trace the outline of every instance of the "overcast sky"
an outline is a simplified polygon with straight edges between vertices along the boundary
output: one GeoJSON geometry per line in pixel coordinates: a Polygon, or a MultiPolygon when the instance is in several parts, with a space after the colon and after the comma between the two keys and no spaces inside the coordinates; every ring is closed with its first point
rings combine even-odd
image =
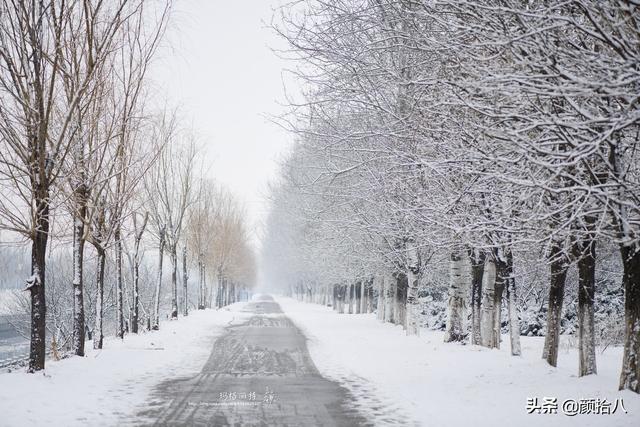
{"type": "Polygon", "coordinates": [[[177,0],[171,24],[166,37],[167,41],[154,65],[152,76],[159,98],[167,98],[169,105],[178,105],[180,115],[195,131],[206,148],[206,160],[211,166],[211,176],[228,187],[245,203],[256,244],[260,233],[259,228],[267,212],[266,199],[267,183],[276,176],[278,160],[287,152],[292,142],[291,136],[266,119],[264,115],[277,114],[283,110],[280,105],[284,100],[283,69],[287,64],[272,52],[271,48],[282,44],[265,25],[270,22],[275,1],[263,0],[228,1],[206,0],[177,0]]]}

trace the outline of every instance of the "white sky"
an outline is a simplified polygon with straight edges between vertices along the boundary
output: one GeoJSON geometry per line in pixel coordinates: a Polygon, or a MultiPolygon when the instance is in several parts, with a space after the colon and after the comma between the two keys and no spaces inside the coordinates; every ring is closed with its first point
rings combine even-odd
{"type": "Polygon", "coordinates": [[[285,96],[283,69],[288,65],[272,52],[271,48],[282,44],[266,25],[270,22],[275,1],[267,0],[222,1],[216,0],[177,0],[164,47],[154,65],[152,75],[160,99],[165,97],[170,106],[179,106],[179,115],[193,128],[201,143],[206,146],[206,161],[210,166],[210,176],[226,186],[245,204],[256,245],[260,234],[260,226],[267,212],[267,183],[277,175],[278,162],[291,145],[292,136],[263,117],[281,112],[285,96]]]}

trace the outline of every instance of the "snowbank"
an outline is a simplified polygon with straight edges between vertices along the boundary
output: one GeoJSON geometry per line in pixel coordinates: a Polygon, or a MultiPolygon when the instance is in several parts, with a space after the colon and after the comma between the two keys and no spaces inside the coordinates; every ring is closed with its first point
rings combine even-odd
{"type": "Polygon", "coordinates": [[[103,350],[92,350],[92,342],[86,342],[87,354],[85,358],[74,357],[55,362],[48,362],[44,373],[29,374],[22,372],[0,374],[0,426],[24,426],[51,425],[60,426],[113,425],[135,424],[133,417],[145,404],[153,386],[166,379],[196,374],[200,371],[210,354],[214,340],[230,322],[240,321],[248,315],[239,311],[245,303],[237,303],[223,310],[192,311],[188,317],[162,323],[159,331],[137,335],[127,335],[123,341],[106,337],[103,350]]]}
{"type": "Polygon", "coordinates": [[[549,367],[541,358],[543,337],[522,337],[523,357],[510,356],[508,337],[504,336],[502,350],[491,350],[479,347],[443,343],[443,333],[423,330],[420,337],[406,337],[401,327],[379,323],[372,314],[357,315],[337,314],[327,307],[299,302],[289,298],[277,298],[280,305],[293,322],[303,330],[309,339],[309,348],[312,358],[323,375],[339,382],[351,390],[359,404],[375,415],[378,424],[383,424],[389,414],[400,410],[412,417],[416,424],[433,427],[444,426],[498,426],[505,425],[528,426],[640,426],[640,396],[628,391],[618,392],[617,387],[622,355],[622,348],[610,348],[602,353],[597,351],[599,375],[580,378],[576,376],[578,358],[575,350],[566,346],[560,351],[558,368],[549,367]],[[621,398],[627,413],[620,408],[612,415],[564,415],[561,408],[564,399],[606,399],[609,403],[621,398]],[[541,404],[545,396],[558,398],[558,414],[527,414],[527,399],[537,397],[541,404]]]}

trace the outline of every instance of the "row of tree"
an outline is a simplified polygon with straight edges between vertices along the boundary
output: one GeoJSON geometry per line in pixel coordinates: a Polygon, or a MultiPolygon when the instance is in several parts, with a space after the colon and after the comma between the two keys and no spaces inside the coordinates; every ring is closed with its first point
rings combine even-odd
{"type": "MultiPolygon", "coordinates": [[[[205,295],[208,289],[219,291],[205,284],[207,267],[226,288],[252,283],[255,267],[241,207],[229,194],[204,178],[206,172],[197,161],[199,151],[190,132],[180,125],[177,113],[151,111],[149,70],[168,24],[172,3],[167,0],[101,0],[65,1],[18,0],[0,2],[0,225],[5,240],[31,243],[31,273],[26,289],[30,295],[30,343],[29,372],[45,368],[46,331],[57,333],[62,329],[59,321],[52,328],[46,322],[67,304],[63,292],[45,293],[47,273],[63,266],[46,266],[53,251],[62,252],[55,259],[63,259],[70,246],[72,302],[71,350],[82,357],[88,330],[95,348],[103,348],[105,293],[113,290],[115,334],[122,339],[126,330],[140,331],[140,309],[146,312],[150,327],[158,329],[163,296],[163,254],[169,254],[171,277],[171,318],[177,318],[180,303],[184,315],[188,313],[187,273],[197,263],[199,298],[198,308],[205,308],[212,298],[205,295]],[[140,270],[146,267],[142,254],[149,245],[157,246],[159,254],[152,305],[146,309],[140,299],[140,270]],[[95,287],[92,301],[86,301],[85,258],[87,242],[95,253],[95,287]],[[178,265],[182,261],[182,300],[178,296],[178,265]],[[90,306],[93,324],[88,324],[85,308],[90,306]],[[127,275],[125,256],[131,271],[127,275]]],[[[227,293],[224,303],[232,302],[234,294],[227,293]]]]}
{"type": "Polygon", "coordinates": [[[445,339],[499,348],[501,327],[506,317],[510,332],[512,354],[520,355],[520,329],[516,303],[521,284],[516,266],[546,263],[548,282],[546,334],[543,357],[554,367],[557,362],[561,319],[567,276],[575,265],[578,285],[577,333],[581,376],[596,373],[594,308],[598,249],[617,246],[621,262],[603,267],[615,270],[624,290],[624,354],[619,387],[640,392],[640,197],[638,142],[640,131],[640,11],[633,1],[574,0],[562,2],[503,0],[488,1],[344,0],[325,2],[311,0],[284,6],[276,30],[291,46],[281,54],[295,61],[293,71],[306,89],[305,101],[294,105],[282,123],[296,133],[297,142],[272,193],[274,208],[268,222],[264,251],[270,279],[325,301],[331,299],[337,309],[360,296],[372,302],[371,289],[376,289],[378,316],[404,325],[408,334],[418,334],[423,307],[419,298],[429,287],[444,258],[449,262],[449,292],[445,339]]]}

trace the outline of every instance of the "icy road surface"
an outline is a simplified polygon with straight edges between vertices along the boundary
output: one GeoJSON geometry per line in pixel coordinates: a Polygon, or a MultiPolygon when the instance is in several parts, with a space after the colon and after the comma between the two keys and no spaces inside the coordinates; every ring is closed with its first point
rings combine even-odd
{"type": "Polygon", "coordinates": [[[225,333],[216,340],[210,357],[200,373],[192,377],[163,381],[153,392],[150,408],[140,414],[144,419],[155,420],[155,425],[267,426],[354,426],[371,425],[354,409],[352,397],[346,389],[320,375],[309,355],[305,337],[283,313],[279,305],[269,296],[263,296],[260,300],[249,302],[243,310],[255,314],[241,323],[229,325],[225,333]]]}

